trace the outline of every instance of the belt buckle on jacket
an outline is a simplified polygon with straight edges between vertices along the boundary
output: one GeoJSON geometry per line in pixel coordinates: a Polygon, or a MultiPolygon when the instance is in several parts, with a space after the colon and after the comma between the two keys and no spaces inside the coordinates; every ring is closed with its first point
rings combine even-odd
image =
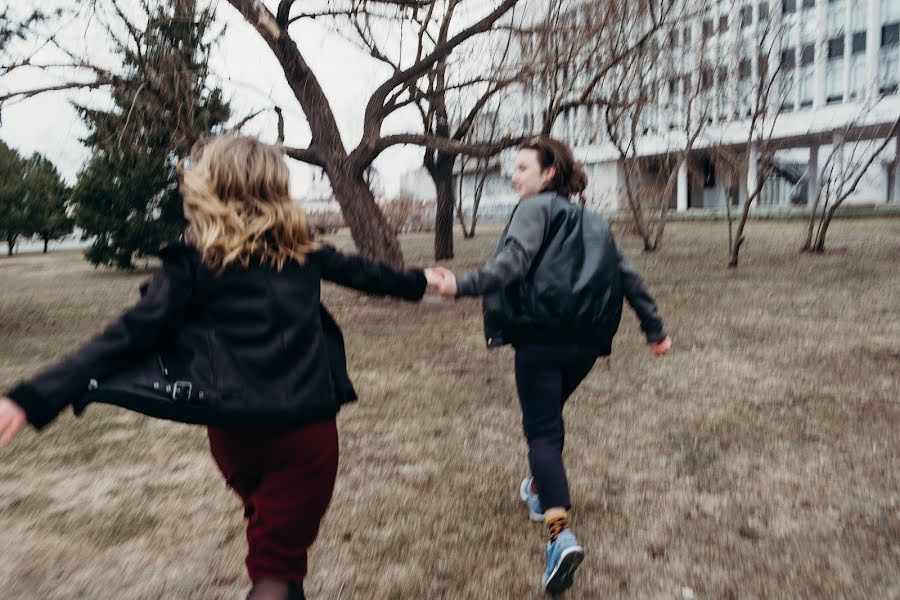
{"type": "Polygon", "coordinates": [[[173,383],[172,392],[172,399],[175,401],[180,401],[185,402],[190,401],[192,390],[192,383],[187,381],[177,381],[173,383]]]}

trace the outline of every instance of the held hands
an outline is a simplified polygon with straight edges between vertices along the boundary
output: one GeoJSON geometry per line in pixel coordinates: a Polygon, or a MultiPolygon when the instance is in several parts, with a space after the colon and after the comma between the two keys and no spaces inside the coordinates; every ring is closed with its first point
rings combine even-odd
{"type": "Polygon", "coordinates": [[[660,341],[650,344],[651,349],[656,356],[662,356],[668,353],[671,348],[672,343],[670,337],[667,337],[660,341]]]}
{"type": "Polygon", "coordinates": [[[9,398],[4,397],[0,399],[0,448],[6,447],[23,427],[27,423],[26,414],[22,408],[9,398]]]}
{"type": "Polygon", "coordinates": [[[428,285],[428,289],[446,299],[452,299],[456,297],[457,291],[456,277],[453,272],[443,267],[429,268],[425,270],[425,274],[428,285]]]}

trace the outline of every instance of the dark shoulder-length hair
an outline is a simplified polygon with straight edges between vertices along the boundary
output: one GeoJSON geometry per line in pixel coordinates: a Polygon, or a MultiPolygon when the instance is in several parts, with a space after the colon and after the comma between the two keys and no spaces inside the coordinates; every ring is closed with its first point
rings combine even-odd
{"type": "Polygon", "coordinates": [[[586,188],[587,178],[581,165],[575,161],[570,146],[563,141],[547,136],[538,136],[525,141],[519,146],[520,150],[526,149],[536,151],[541,169],[544,170],[552,166],[557,170],[553,179],[548,185],[546,190],[551,190],[565,196],[571,196],[579,194],[586,188]]]}

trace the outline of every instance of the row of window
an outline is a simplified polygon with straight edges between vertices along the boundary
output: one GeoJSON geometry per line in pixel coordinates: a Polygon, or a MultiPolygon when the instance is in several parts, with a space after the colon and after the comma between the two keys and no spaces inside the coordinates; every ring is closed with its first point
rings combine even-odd
{"type": "MultiPolygon", "coordinates": [[[[731,107],[729,98],[724,94],[712,94],[711,72],[705,81],[701,75],[701,90],[689,105],[695,115],[704,110],[709,122],[723,122],[735,117],[749,115],[756,100],[751,79],[745,78],[737,83],[737,106],[731,107]]],[[[602,108],[594,107],[572,109],[563,114],[557,122],[556,131],[579,144],[605,142],[607,137],[601,126],[602,108]]],[[[842,102],[846,95],[848,99],[861,98],[865,92],[865,54],[855,54],[848,63],[848,88],[846,94],[844,88],[844,64],[836,65],[826,71],[826,92],[828,102],[842,102]]],[[[780,83],[784,110],[792,110],[797,107],[806,108],[813,106],[813,68],[810,64],[783,74],[780,83]]],[[[669,118],[668,129],[679,128],[688,100],[682,94],[683,80],[669,82],[671,94],[668,102],[661,108],[651,102],[643,108],[641,132],[645,134],[658,129],[659,110],[664,110],[663,118],[669,118]]],[[[896,93],[898,89],[897,71],[900,53],[895,51],[880,62],[878,75],[881,91],[885,93],[896,93]]],[[[724,72],[720,70],[717,75],[723,78],[724,72]]]]}
{"type": "MultiPolygon", "coordinates": [[[[816,0],[782,0],[782,10],[784,14],[790,14],[795,13],[800,9],[813,9],[816,5],[816,0]]],[[[890,20],[891,17],[900,17],[900,5],[894,0],[880,0],[880,10],[882,17],[886,17],[890,20]]],[[[854,11],[861,7],[864,11],[868,3],[867,0],[850,0],[851,7],[854,11]]],[[[829,11],[833,10],[844,5],[845,0],[827,0],[828,8],[829,11]]]]}

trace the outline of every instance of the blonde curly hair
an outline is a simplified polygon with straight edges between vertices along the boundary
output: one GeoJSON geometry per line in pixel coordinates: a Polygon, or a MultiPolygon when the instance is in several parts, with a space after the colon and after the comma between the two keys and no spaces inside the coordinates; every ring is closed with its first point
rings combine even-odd
{"type": "Polygon", "coordinates": [[[178,165],[184,212],[188,225],[185,238],[201,252],[203,264],[219,272],[235,262],[246,268],[253,259],[281,270],[289,259],[302,264],[308,253],[315,249],[315,244],[310,238],[303,209],[289,197],[289,171],[279,148],[249,137],[230,135],[210,137],[196,144],[188,160],[178,165]]]}

